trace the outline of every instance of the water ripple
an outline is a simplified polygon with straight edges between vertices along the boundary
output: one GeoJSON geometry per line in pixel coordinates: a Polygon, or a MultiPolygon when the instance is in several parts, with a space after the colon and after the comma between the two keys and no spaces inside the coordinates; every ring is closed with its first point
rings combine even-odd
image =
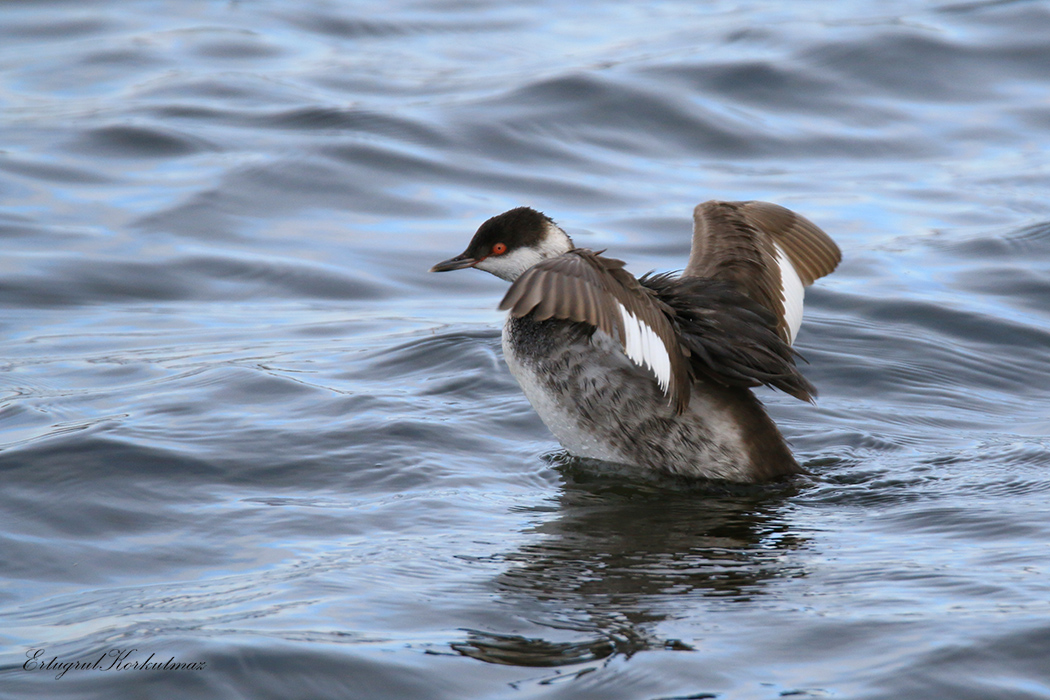
{"type": "Polygon", "coordinates": [[[1045,695],[1048,452],[1050,240],[1046,138],[1050,11],[1041,2],[695,3],[371,3],[130,3],[76,10],[58,0],[0,5],[0,190],[5,196],[0,222],[0,467],[4,480],[0,599],[10,655],[0,661],[6,691],[19,696],[295,697],[464,698],[517,694],[572,697],[984,697],[1045,695]],[[798,348],[821,397],[815,407],[766,390],[759,394],[810,474],[788,483],[752,488],[684,482],[566,456],[528,405],[500,357],[498,301],[507,285],[477,272],[429,276],[428,266],[461,250],[482,220],[514,205],[535,205],[566,226],[578,243],[628,260],[632,272],[681,269],[688,257],[691,206],[707,198],[774,200],[812,217],[843,246],[843,266],[811,289],[798,348]],[[21,667],[28,647],[71,660],[119,646],[208,664],[202,674],[30,673],[21,667]]]}

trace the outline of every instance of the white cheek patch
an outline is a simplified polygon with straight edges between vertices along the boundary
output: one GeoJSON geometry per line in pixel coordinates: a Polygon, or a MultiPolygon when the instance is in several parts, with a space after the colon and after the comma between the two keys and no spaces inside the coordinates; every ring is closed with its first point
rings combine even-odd
{"type": "Polygon", "coordinates": [[[671,379],[671,363],[669,354],[660,338],[649,326],[629,312],[622,304],[618,304],[625,331],[625,351],[628,357],[641,367],[647,367],[652,370],[662,390],[667,393],[671,379]]]}
{"type": "Polygon", "coordinates": [[[544,259],[539,250],[531,248],[519,248],[502,255],[491,255],[475,265],[476,268],[492,274],[507,281],[513,282],[524,272],[544,259]]]}
{"type": "Polygon", "coordinates": [[[777,262],[780,270],[782,298],[784,302],[785,318],[789,333],[789,342],[793,343],[802,322],[803,317],[804,285],[789,258],[780,246],[776,244],[777,262]]]}

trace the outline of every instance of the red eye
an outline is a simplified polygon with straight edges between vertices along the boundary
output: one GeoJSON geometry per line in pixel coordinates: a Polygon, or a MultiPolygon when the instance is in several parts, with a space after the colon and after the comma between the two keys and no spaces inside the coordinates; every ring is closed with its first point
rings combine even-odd
{"type": "Polygon", "coordinates": [[[507,247],[504,243],[500,242],[493,245],[492,254],[495,255],[501,255],[507,251],[507,247]]]}

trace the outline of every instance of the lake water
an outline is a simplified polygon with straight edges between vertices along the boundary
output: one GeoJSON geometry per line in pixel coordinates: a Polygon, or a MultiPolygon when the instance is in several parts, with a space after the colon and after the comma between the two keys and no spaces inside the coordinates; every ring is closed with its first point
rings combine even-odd
{"type": "Polygon", "coordinates": [[[595,2],[374,1],[84,2],[5,2],[0,9],[0,650],[0,697],[465,699],[1050,698],[1050,2],[595,2]],[[517,205],[533,205],[557,219],[579,243],[627,260],[632,272],[681,269],[689,252],[691,207],[706,199],[770,199],[805,214],[836,238],[846,256],[839,270],[812,288],[798,347],[821,394],[815,407],[765,389],[759,392],[811,477],[759,489],[704,487],[608,471],[568,459],[532,411],[501,360],[498,304],[506,283],[476,271],[431,276],[428,266],[461,251],[481,220],[517,205]]]}

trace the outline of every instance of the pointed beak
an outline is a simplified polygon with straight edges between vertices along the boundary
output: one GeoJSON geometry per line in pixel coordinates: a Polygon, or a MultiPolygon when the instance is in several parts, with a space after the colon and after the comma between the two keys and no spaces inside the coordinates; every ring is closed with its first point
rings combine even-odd
{"type": "Polygon", "coordinates": [[[430,272],[443,272],[467,268],[475,266],[480,261],[475,259],[464,253],[436,264],[430,269],[430,272]]]}

